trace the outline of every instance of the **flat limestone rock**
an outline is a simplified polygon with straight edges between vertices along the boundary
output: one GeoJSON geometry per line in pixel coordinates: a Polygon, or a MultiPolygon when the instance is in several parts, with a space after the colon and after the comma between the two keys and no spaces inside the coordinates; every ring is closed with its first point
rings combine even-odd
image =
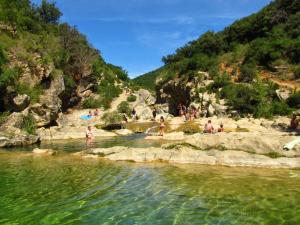
{"type": "Polygon", "coordinates": [[[271,158],[267,156],[258,154],[253,154],[246,152],[234,150],[225,150],[227,151],[213,150],[204,151],[200,150],[195,150],[185,147],[178,149],[148,148],[140,148],[118,147],[93,149],[86,153],[80,154],[85,158],[100,158],[115,161],[123,161],[146,162],[164,162],[186,164],[218,165],[236,167],[236,166],[243,167],[252,167],[275,168],[300,168],[300,158],[286,158],[288,157],[271,158]]]}

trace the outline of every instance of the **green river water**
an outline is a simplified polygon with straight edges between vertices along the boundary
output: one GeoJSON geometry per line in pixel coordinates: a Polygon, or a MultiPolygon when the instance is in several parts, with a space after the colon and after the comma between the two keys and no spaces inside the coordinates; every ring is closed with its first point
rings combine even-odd
{"type": "MultiPolygon", "coordinates": [[[[28,151],[32,148],[4,150],[0,150],[0,224],[14,225],[19,224],[29,225],[44,224],[137,224],[162,225],[175,224],[268,224],[272,225],[285,224],[300,224],[300,170],[276,170],[241,168],[211,167],[207,166],[154,163],[150,164],[141,164],[125,162],[113,162],[89,159],[84,160],[71,156],[70,152],[78,151],[85,147],[84,140],[45,143],[40,147],[51,147],[59,150],[59,154],[55,156],[32,156],[28,151]]],[[[158,146],[164,143],[146,140],[138,136],[129,137],[98,139],[95,146],[106,147],[117,145],[133,146],[137,147],[158,146]]]]}

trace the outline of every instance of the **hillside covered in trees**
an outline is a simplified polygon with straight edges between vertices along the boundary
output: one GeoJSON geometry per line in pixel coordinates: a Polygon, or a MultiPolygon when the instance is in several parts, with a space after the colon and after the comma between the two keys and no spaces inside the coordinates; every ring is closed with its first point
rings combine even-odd
{"type": "Polygon", "coordinates": [[[228,105],[242,114],[253,114],[258,117],[269,117],[276,114],[283,115],[288,114],[296,108],[300,108],[300,88],[300,0],[277,0],[272,2],[259,12],[237,21],[219,33],[208,31],[199,38],[178,49],[174,54],[163,57],[164,67],[135,79],[136,84],[145,87],[152,87],[154,83],[159,100],[166,101],[160,97],[163,91],[165,95],[170,95],[175,103],[181,102],[188,104],[194,101],[201,101],[201,93],[215,93],[218,99],[225,99],[228,105]],[[173,89],[183,92],[192,91],[176,87],[170,87],[174,81],[179,80],[184,84],[202,82],[207,78],[202,74],[208,74],[212,82],[200,88],[194,87],[199,95],[189,98],[189,93],[178,95],[173,89]],[[290,93],[287,99],[280,99],[275,91],[282,88],[287,88],[290,93]]]}
{"type": "Polygon", "coordinates": [[[118,96],[129,80],[126,72],[120,67],[106,63],[98,50],[94,49],[88,42],[85,36],[75,28],[66,23],[60,23],[61,12],[54,3],[43,0],[41,5],[34,5],[28,0],[0,0],[0,125],[10,113],[27,110],[26,116],[27,120],[41,126],[49,126],[57,117],[58,112],[65,111],[69,108],[75,106],[109,108],[112,99],[118,96]]]}

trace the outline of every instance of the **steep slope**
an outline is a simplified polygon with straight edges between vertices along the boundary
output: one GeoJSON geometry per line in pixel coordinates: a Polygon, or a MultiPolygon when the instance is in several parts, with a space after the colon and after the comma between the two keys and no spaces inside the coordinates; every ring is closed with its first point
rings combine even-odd
{"type": "MultiPolygon", "coordinates": [[[[193,102],[201,102],[204,96],[212,94],[216,95],[217,101],[224,99],[231,110],[238,111],[240,115],[249,113],[259,117],[264,116],[268,117],[277,114],[287,114],[295,108],[300,108],[300,101],[282,99],[277,93],[283,89],[293,88],[293,90],[285,90],[291,93],[300,88],[300,4],[299,0],[276,0],[268,5],[259,12],[237,21],[222,31],[217,33],[209,31],[196,40],[189,43],[178,49],[175,54],[169,55],[162,59],[165,65],[161,68],[148,74],[146,81],[151,82],[156,78],[156,91],[159,102],[168,102],[173,113],[177,111],[176,104],[183,103],[188,105],[193,102]],[[292,82],[293,85],[285,85],[292,82]]],[[[209,98],[205,110],[213,106],[209,103],[213,100],[209,98]]],[[[142,75],[138,80],[146,78],[142,75]]],[[[150,86],[154,83],[146,85],[143,86],[150,86]]]]}
{"type": "Polygon", "coordinates": [[[0,130],[4,131],[11,127],[33,133],[36,127],[48,127],[54,125],[59,113],[75,106],[88,108],[93,107],[109,108],[112,100],[120,94],[129,80],[126,72],[121,68],[105,62],[101,56],[100,52],[92,47],[87,40],[76,28],[64,23],[59,23],[59,19],[62,14],[55,4],[43,0],[40,6],[33,5],[29,0],[0,0],[0,130]]]}

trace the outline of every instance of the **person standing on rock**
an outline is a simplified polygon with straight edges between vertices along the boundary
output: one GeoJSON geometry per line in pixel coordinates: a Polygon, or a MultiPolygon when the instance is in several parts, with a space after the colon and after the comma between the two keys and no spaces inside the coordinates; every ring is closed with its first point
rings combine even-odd
{"type": "Polygon", "coordinates": [[[90,126],[88,126],[86,133],[86,141],[87,145],[93,144],[92,143],[94,139],[94,135],[92,131],[92,127],[90,126]]]}
{"type": "Polygon", "coordinates": [[[161,136],[165,136],[164,135],[165,121],[163,115],[162,117],[161,115],[160,120],[159,135],[161,136]]]}
{"type": "Polygon", "coordinates": [[[156,120],[157,112],[156,113],[156,108],[154,108],[152,112],[154,122],[156,120]]]}
{"type": "Polygon", "coordinates": [[[297,130],[299,125],[299,120],[297,118],[296,114],[293,114],[293,116],[291,120],[290,125],[291,130],[297,130]]]}
{"type": "Polygon", "coordinates": [[[137,118],[136,111],[134,107],[132,110],[132,111],[131,115],[132,113],[132,117],[135,121],[137,118]]]}

